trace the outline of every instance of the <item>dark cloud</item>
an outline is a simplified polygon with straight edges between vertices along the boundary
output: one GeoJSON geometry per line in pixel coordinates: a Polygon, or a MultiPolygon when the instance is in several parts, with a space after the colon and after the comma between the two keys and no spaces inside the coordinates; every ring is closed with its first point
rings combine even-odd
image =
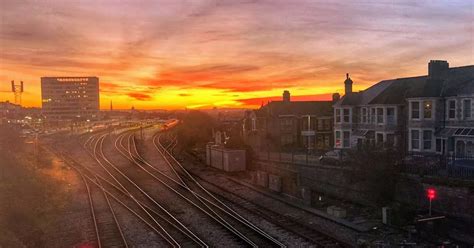
{"type": "Polygon", "coordinates": [[[128,95],[128,96],[137,100],[142,101],[147,101],[152,99],[152,96],[148,94],[144,93],[135,92],[131,92],[126,94],[128,95]]]}
{"type": "Polygon", "coordinates": [[[178,94],[178,96],[183,97],[187,97],[192,96],[192,94],[186,93],[182,93],[178,94]]]}
{"type": "MultiPolygon", "coordinates": [[[[249,98],[236,100],[239,102],[247,106],[258,106],[273,101],[280,101],[282,100],[282,96],[267,96],[269,97],[249,98]]],[[[292,101],[326,101],[332,99],[332,94],[316,94],[314,95],[292,95],[291,98],[292,101]]]]}

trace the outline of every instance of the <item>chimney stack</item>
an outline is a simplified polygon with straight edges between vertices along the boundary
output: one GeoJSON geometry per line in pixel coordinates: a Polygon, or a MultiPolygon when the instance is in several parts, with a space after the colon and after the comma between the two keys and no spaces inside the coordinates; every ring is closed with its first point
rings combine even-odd
{"type": "Polygon", "coordinates": [[[334,103],[340,100],[340,94],[339,93],[335,93],[332,95],[332,99],[333,103],[334,103]]]}
{"type": "Polygon", "coordinates": [[[283,102],[290,102],[290,92],[287,90],[286,89],[283,93],[283,102]]]}
{"type": "Polygon", "coordinates": [[[449,69],[449,64],[447,61],[443,60],[430,60],[429,64],[428,65],[428,74],[429,78],[436,79],[438,79],[444,75],[449,69]]]}
{"type": "Polygon", "coordinates": [[[353,81],[350,79],[349,74],[350,73],[346,73],[346,80],[344,81],[345,89],[345,95],[347,95],[351,93],[352,93],[352,87],[353,81]]]}

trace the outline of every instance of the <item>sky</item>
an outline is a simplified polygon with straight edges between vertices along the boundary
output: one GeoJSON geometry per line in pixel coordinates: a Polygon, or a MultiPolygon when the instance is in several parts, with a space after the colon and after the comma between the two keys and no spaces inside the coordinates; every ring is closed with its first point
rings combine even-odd
{"type": "Polygon", "coordinates": [[[328,100],[334,92],[343,93],[345,74],[350,73],[356,92],[385,79],[427,74],[427,62],[432,59],[448,60],[451,66],[474,65],[474,0],[206,0],[0,0],[0,101],[13,100],[13,95],[10,91],[10,80],[26,82],[22,102],[26,106],[41,107],[40,76],[97,76],[100,80],[100,94],[101,108],[108,109],[111,100],[116,109],[128,109],[132,106],[139,109],[228,108],[255,108],[266,102],[279,99],[284,89],[290,90],[294,100],[328,100]]]}

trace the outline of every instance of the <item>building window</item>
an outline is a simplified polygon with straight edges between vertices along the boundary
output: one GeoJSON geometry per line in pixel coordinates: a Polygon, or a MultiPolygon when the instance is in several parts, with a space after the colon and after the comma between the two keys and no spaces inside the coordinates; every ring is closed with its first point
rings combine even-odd
{"type": "Polygon", "coordinates": [[[424,130],[423,133],[423,150],[431,150],[432,148],[432,131],[430,130],[424,130]]]}
{"type": "Polygon", "coordinates": [[[386,109],[387,119],[387,124],[392,125],[396,124],[395,123],[395,108],[391,107],[390,107],[386,109]]]}
{"type": "Polygon", "coordinates": [[[282,119],[280,121],[281,130],[286,131],[291,131],[293,126],[292,119],[286,118],[282,119]]]}
{"type": "Polygon", "coordinates": [[[431,119],[432,117],[432,109],[433,111],[432,101],[423,101],[423,110],[424,108],[423,114],[423,118],[426,119],[431,119]]]}
{"type": "Polygon", "coordinates": [[[335,117],[335,121],[336,123],[340,123],[341,121],[341,109],[337,109],[335,110],[336,112],[335,117]]]}
{"type": "Polygon", "coordinates": [[[361,111],[361,123],[367,123],[368,119],[367,112],[367,108],[362,108],[361,111]]]}
{"type": "Polygon", "coordinates": [[[411,102],[410,109],[411,107],[411,119],[419,119],[420,117],[419,109],[420,107],[420,103],[415,101],[416,102],[411,102]]]}
{"type": "Polygon", "coordinates": [[[454,100],[450,100],[446,103],[448,104],[448,119],[455,119],[456,117],[456,101],[454,100]]]}
{"type": "Polygon", "coordinates": [[[370,123],[374,124],[375,122],[376,114],[376,110],[375,108],[371,108],[370,123]]]}
{"type": "Polygon", "coordinates": [[[463,102],[463,118],[466,119],[470,119],[472,114],[471,111],[471,99],[464,99],[463,102]]]}
{"type": "Polygon", "coordinates": [[[411,149],[413,150],[417,150],[419,149],[419,145],[420,137],[419,138],[420,133],[419,130],[411,130],[411,149]]]}
{"type": "Polygon", "coordinates": [[[383,108],[377,108],[377,124],[382,124],[384,122],[383,118],[384,110],[383,108]]]}
{"type": "Polygon", "coordinates": [[[341,147],[341,131],[335,131],[335,146],[337,147],[341,147]]]}
{"type": "Polygon", "coordinates": [[[350,123],[350,109],[343,109],[343,122],[346,123],[350,123]]]}
{"type": "Polygon", "coordinates": [[[343,134],[343,147],[346,148],[350,147],[350,132],[348,131],[344,131],[343,134]]]}

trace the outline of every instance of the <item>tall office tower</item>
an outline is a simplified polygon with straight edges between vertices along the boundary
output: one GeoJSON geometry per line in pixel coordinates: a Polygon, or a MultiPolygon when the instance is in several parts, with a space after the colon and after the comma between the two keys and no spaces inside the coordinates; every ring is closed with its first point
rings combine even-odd
{"type": "Polygon", "coordinates": [[[99,110],[99,81],[98,77],[41,77],[42,111],[47,119],[52,120],[84,120],[97,118],[99,110]]]}

